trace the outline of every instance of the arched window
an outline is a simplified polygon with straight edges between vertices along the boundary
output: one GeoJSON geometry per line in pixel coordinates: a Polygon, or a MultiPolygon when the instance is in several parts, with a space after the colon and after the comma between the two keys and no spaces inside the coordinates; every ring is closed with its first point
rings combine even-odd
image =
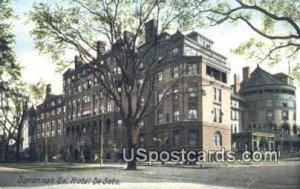
{"type": "Polygon", "coordinates": [[[139,146],[141,147],[145,147],[145,139],[143,134],[141,134],[139,138],[139,146]]]}
{"type": "Polygon", "coordinates": [[[286,135],[290,135],[290,130],[288,125],[283,125],[282,128],[282,134],[286,135]]]}
{"type": "Polygon", "coordinates": [[[174,130],[176,131],[173,131],[173,144],[174,146],[178,146],[180,141],[180,132],[178,130],[174,130]]]}
{"type": "Polygon", "coordinates": [[[216,131],[213,137],[213,142],[215,146],[222,146],[222,136],[220,132],[218,131],[216,131]]]}

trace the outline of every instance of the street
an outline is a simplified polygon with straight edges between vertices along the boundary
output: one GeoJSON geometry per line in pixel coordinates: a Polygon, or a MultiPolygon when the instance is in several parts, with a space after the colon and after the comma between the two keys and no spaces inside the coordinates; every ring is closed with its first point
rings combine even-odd
{"type": "Polygon", "coordinates": [[[0,188],[12,187],[15,188],[19,187],[36,188],[117,188],[205,188],[292,188],[300,188],[300,161],[293,161],[291,162],[281,162],[273,164],[264,164],[252,166],[210,167],[201,169],[196,167],[191,167],[187,168],[177,167],[145,166],[139,166],[139,170],[135,171],[130,171],[124,170],[122,166],[97,168],[92,168],[87,170],[73,171],[60,171],[48,172],[9,168],[0,166],[0,188]]]}

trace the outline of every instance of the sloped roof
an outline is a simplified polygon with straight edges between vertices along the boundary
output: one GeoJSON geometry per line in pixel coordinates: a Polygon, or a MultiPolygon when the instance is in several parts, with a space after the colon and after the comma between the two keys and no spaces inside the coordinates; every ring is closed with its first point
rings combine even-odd
{"type": "Polygon", "coordinates": [[[247,88],[260,86],[265,85],[283,85],[284,83],[275,77],[271,74],[262,69],[258,66],[257,67],[251,74],[249,79],[242,82],[241,84],[241,88],[247,88]]]}

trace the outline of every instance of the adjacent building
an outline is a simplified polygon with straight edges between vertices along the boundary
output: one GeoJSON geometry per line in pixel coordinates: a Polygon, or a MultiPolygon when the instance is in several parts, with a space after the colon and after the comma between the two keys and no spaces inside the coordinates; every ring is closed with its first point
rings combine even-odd
{"type": "Polygon", "coordinates": [[[277,150],[286,153],[288,153],[300,150],[300,146],[299,129],[296,124],[296,89],[293,85],[293,79],[286,74],[280,73],[272,75],[258,66],[250,75],[250,68],[248,67],[243,68],[243,80],[241,83],[237,78],[233,86],[237,89],[232,97],[233,98],[238,95],[241,100],[243,108],[242,113],[242,123],[239,128],[241,133],[233,134],[233,147],[242,150],[277,150]]]}

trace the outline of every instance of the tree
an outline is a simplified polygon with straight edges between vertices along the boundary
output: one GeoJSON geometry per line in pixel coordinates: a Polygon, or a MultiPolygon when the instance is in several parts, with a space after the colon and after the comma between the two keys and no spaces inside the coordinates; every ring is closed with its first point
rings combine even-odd
{"type": "Polygon", "coordinates": [[[26,114],[28,109],[28,98],[25,96],[16,93],[14,94],[5,94],[1,93],[1,104],[5,106],[1,106],[0,118],[1,118],[0,122],[0,126],[3,131],[4,131],[5,151],[5,160],[7,160],[9,152],[8,151],[10,142],[15,141],[16,151],[16,160],[19,161],[20,157],[20,146],[23,128],[24,123],[26,114]]]}
{"type": "MultiPolygon", "coordinates": [[[[8,98],[11,98],[13,94],[10,90],[11,84],[19,79],[20,75],[20,66],[16,63],[15,58],[15,54],[13,50],[14,38],[13,34],[11,32],[11,28],[12,26],[10,22],[15,16],[10,6],[11,0],[4,0],[0,2],[0,93],[1,97],[0,101],[0,112],[1,110],[0,117],[1,121],[0,128],[0,135],[3,135],[5,146],[5,159],[8,159],[9,142],[12,137],[16,137],[14,135],[15,128],[8,128],[9,122],[6,118],[6,116],[10,117],[10,114],[2,113],[9,111],[9,101],[12,100],[19,100],[15,98],[8,100],[8,98]],[[5,97],[6,99],[2,98],[5,97]]],[[[18,103],[18,105],[22,105],[18,103]]]]}
{"type": "Polygon", "coordinates": [[[209,8],[202,12],[206,14],[210,25],[217,25],[225,22],[238,23],[244,23],[260,37],[258,38],[250,38],[233,50],[234,53],[239,54],[244,54],[253,60],[261,62],[267,61],[270,65],[285,62],[289,65],[289,70],[296,79],[300,80],[300,65],[297,59],[300,53],[300,8],[299,10],[300,2],[297,0],[225,0],[210,2],[209,8]]]}
{"type": "Polygon", "coordinates": [[[31,85],[20,82],[10,83],[10,88],[8,88],[8,91],[0,92],[0,129],[3,131],[5,147],[5,160],[9,159],[8,158],[9,152],[9,144],[15,143],[16,148],[16,152],[15,157],[16,161],[20,161],[20,148],[22,141],[22,135],[25,122],[29,112],[29,105],[30,101],[36,101],[42,93],[44,86],[44,84],[40,82],[35,85],[31,85]]]}
{"type": "MultiPolygon", "coordinates": [[[[127,144],[129,152],[133,148],[137,148],[137,143],[139,131],[139,124],[144,118],[153,113],[160,103],[154,105],[157,73],[161,71],[169,64],[168,59],[170,47],[165,44],[169,40],[165,32],[177,26],[182,27],[192,26],[197,21],[190,15],[192,5],[196,6],[195,2],[190,0],[185,1],[167,0],[163,1],[153,0],[143,0],[139,1],[133,0],[128,1],[112,0],[105,1],[85,0],[71,0],[68,5],[61,3],[57,4],[54,8],[46,4],[35,4],[32,11],[29,14],[29,18],[35,23],[35,27],[31,33],[35,40],[36,48],[44,53],[50,53],[54,62],[63,68],[66,64],[63,59],[63,54],[68,50],[75,50],[79,52],[80,61],[90,65],[90,70],[105,91],[105,96],[113,101],[117,107],[123,120],[124,125],[127,129],[127,144]],[[143,32],[147,24],[150,26],[148,32],[143,32]],[[104,47],[107,46],[110,51],[105,52],[104,47]],[[107,43],[100,42],[99,39],[107,43]],[[157,21],[150,21],[152,19],[157,21]]],[[[137,169],[135,160],[127,164],[127,169],[137,169]]],[[[167,97],[168,90],[165,90],[163,96],[167,97]]],[[[170,89],[175,83],[170,83],[170,89]]],[[[202,0],[196,3],[201,4],[202,0]]]]}
{"type": "Polygon", "coordinates": [[[15,54],[13,50],[14,38],[13,34],[11,32],[11,27],[12,27],[10,22],[15,16],[13,15],[13,11],[10,7],[10,0],[4,0],[0,2],[0,91],[7,91],[7,84],[12,80],[16,80],[19,78],[20,74],[20,66],[16,63],[15,58],[15,54]]]}

